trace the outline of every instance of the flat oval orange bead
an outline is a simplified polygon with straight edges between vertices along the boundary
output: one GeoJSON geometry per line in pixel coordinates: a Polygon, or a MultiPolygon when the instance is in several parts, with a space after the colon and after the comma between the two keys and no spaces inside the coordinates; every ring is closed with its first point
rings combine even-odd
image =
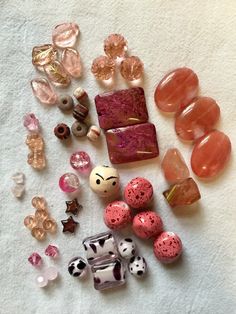
{"type": "Polygon", "coordinates": [[[202,178],[209,178],[214,176],[218,174],[225,166],[230,156],[231,150],[231,143],[227,135],[217,130],[213,130],[205,136],[199,139],[196,143],[193,149],[191,159],[191,166],[194,173],[198,176],[202,178]]]}
{"type": "Polygon", "coordinates": [[[164,76],[164,78],[160,82],[156,88],[154,96],[155,102],[158,108],[165,112],[175,112],[186,107],[192,100],[197,95],[198,89],[199,84],[197,75],[189,68],[183,67],[185,68],[180,68],[176,69],[164,76]]]}
{"type": "Polygon", "coordinates": [[[215,100],[209,97],[198,97],[190,104],[176,117],[175,122],[175,129],[178,136],[184,140],[195,140],[203,136],[207,133],[212,130],[214,126],[219,119],[220,115],[220,109],[215,100]]]}

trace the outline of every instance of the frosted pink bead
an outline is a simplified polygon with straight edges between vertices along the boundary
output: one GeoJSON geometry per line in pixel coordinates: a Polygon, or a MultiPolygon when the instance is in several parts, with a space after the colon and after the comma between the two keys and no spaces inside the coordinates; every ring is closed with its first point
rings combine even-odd
{"type": "Polygon", "coordinates": [[[23,119],[23,124],[26,128],[28,131],[38,133],[39,131],[39,121],[33,113],[29,113],[25,115],[23,119]]]}
{"type": "Polygon", "coordinates": [[[112,229],[117,230],[121,229],[125,227],[131,222],[132,218],[132,213],[130,208],[125,202],[121,201],[115,201],[111,203],[105,208],[103,218],[104,216],[104,221],[108,228],[112,229]]]}
{"type": "Polygon", "coordinates": [[[79,32],[79,26],[75,23],[62,23],[64,24],[57,25],[54,29],[52,33],[52,40],[55,46],[59,47],[60,48],[72,47],[75,45],[79,32]]]}
{"type": "Polygon", "coordinates": [[[161,164],[162,169],[164,173],[164,175],[166,179],[169,183],[175,183],[183,180],[188,178],[190,175],[188,168],[181,154],[178,149],[174,148],[173,149],[169,149],[165,154],[161,164]]]}
{"type": "Polygon", "coordinates": [[[33,253],[32,253],[28,259],[28,260],[32,265],[37,267],[41,265],[42,261],[42,259],[40,255],[36,252],[35,252],[33,253]]]}
{"type": "Polygon", "coordinates": [[[42,78],[36,78],[38,79],[33,79],[31,82],[32,92],[33,90],[34,95],[40,102],[44,104],[51,105],[55,104],[57,100],[57,96],[47,80],[42,78]]]}
{"type": "Polygon", "coordinates": [[[71,82],[69,74],[67,72],[63,66],[59,61],[55,60],[48,64],[47,63],[44,67],[44,70],[49,80],[56,86],[68,86],[71,82]]]}
{"type": "Polygon", "coordinates": [[[101,56],[94,59],[94,60],[91,67],[91,71],[98,80],[107,80],[111,78],[113,76],[115,68],[115,64],[114,61],[106,56],[101,56]]]}
{"type": "Polygon", "coordinates": [[[161,233],[154,242],[154,253],[157,259],[162,262],[165,263],[169,263],[173,262],[181,255],[182,251],[182,244],[181,239],[180,239],[176,233],[166,231],[161,233]]]}
{"type": "Polygon", "coordinates": [[[127,42],[123,36],[119,34],[111,34],[105,39],[104,44],[104,51],[109,58],[115,59],[119,57],[123,57],[127,49],[127,42]]]}
{"type": "Polygon", "coordinates": [[[78,189],[80,184],[79,181],[78,177],[73,173],[66,173],[60,177],[59,182],[59,186],[62,191],[66,193],[70,193],[74,192],[78,189]]]}
{"type": "Polygon", "coordinates": [[[144,67],[142,61],[136,56],[133,56],[125,58],[121,63],[120,68],[120,70],[121,74],[123,78],[129,81],[140,79],[143,73],[144,69],[144,67]]]}
{"type": "Polygon", "coordinates": [[[196,143],[193,149],[191,157],[191,166],[194,173],[198,176],[202,178],[210,178],[216,176],[224,168],[226,164],[229,159],[231,152],[231,143],[229,138],[225,133],[215,130],[210,132],[204,137],[200,138],[196,143]]]}
{"type": "Polygon", "coordinates": [[[48,284],[48,280],[44,274],[40,274],[42,275],[38,275],[36,278],[36,282],[38,286],[38,287],[43,288],[47,286],[48,284]]]}
{"type": "Polygon", "coordinates": [[[84,173],[88,172],[91,167],[91,164],[89,155],[85,152],[81,151],[78,151],[72,154],[70,159],[70,163],[73,169],[77,170],[83,173],[84,173]]]}
{"type": "Polygon", "coordinates": [[[162,232],[163,228],[163,224],[162,220],[159,215],[152,211],[145,211],[147,212],[142,212],[137,214],[134,218],[132,227],[135,234],[139,237],[143,239],[149,239],[156,236],[162,232]]]}
{"type": "Polygon", "coordinates": [[[77,78],[81,76],[81,71],[82,71],[80,55],[78,51],[74,49],[70,48],[66,48],[62,53],[62,59],[61,61],[64,67],[69,74],[73,77],[77,78]]]}
{"type": "Polygon", "coordinates": [[[45,255],[48,256],[55,258],[58,256],[59,252],[58,248],[56,246],[52,245],[48,245],[48,246],[45,250],[45,255]]]}
{"type": "Polygon", "coordinates": [[[58,275],[58,271],[56,267],[52,266],[51,266],[47,268],[46,268],[44,272],[44,276],[47,280],[52,281],[56,279],[57,279],[58,275]]]}

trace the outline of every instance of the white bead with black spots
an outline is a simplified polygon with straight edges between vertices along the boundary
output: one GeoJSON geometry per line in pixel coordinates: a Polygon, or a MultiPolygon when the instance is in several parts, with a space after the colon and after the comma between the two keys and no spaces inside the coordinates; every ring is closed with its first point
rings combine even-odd
{"type": "Polygon", "coordinates": [[[147,269],[147,265],[145,259],[143,257],[139,256],[134,256],[130,259],[129,266],[129,270],[131,274],[137,277],[141,277],[145,274],[147,269]]]}
{"type": "Polygon", "coordinates": [[[84,259],[80,257],[75,257],[69,262],[68,266],[68,270],[71,276],[76,277],[82,278],[86,276],[88,268],[88,266],[85,260],[86,259],[84,259]]]}
{"type": "Polygon", "coordinates": [[[133,256],[135,255],[136,251],[136,245],[132,238],[125,238],[121,240],[118,245],[118,249],[119,253],[122,258],[129,259],[133,256]]]}

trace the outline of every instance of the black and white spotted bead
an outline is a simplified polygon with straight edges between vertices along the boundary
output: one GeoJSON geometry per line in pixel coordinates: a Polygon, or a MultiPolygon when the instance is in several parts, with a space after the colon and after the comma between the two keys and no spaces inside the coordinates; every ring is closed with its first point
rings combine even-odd
{"type": "Polygon", "coordinates": [[[147,265],[145,259],[143,257],[139,256],[134,256],[130,259],[129,266],[129,270],[131,274],[137,277],[141,277],[145,274],[147,269],[147,265]]]}
{"type": "Polygon", "coordinates": [[[133,256],[135,255],[136,251],[136,245],[132,238],[125,238],[121,240],[118,245],[118,249],[119,253],[122,258],[129,259],[133,256]]]}
{"type": "Polygon", "coordinates": [[[81,278],[86,276],[88,268],[88,266],[86,262],[83,258],[79,257],[75,257],[69,262],[68,266],[68,270],[71,276],[75,277],[79,277],[81,278]]]}

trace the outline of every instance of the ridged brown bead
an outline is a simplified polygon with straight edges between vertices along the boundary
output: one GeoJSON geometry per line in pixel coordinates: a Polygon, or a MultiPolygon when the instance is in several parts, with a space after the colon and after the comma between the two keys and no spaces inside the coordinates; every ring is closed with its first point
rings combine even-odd
{"type": "Polygon", "coordinates": [[[59,124],[54,128],[54,132],[55,136],[61,140],[67,139],[70,135],[70,130],[68,126],[66,124],[62,123],[60,124],[59,124]]]}
{"type": "Polygon", "coordinates": [[[84,121],[88,114],[89,110],[87,107],[81,104],[77,104],[74,108],[73,112],[73,116],[76,120],[80,121],[84,121]]]}

